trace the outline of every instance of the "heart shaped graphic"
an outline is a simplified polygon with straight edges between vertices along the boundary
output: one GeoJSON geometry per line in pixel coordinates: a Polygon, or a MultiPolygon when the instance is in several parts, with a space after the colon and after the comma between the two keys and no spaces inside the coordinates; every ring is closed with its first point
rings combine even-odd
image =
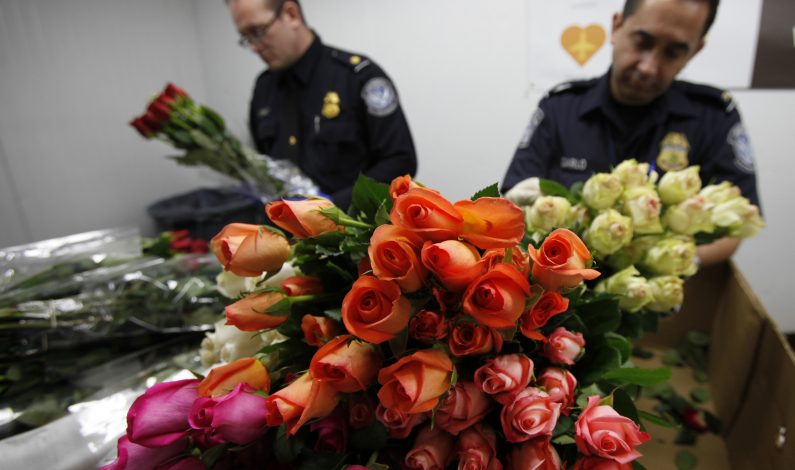
{"type": "Polygon", "coordinates": [[[591,24],[584,28],[577,26],[571,26],[565,29],[560,38],[562,46],[574,59],[580,66],[584,65],[604,44],[606,36],[605,30],[599,25],[595,24],[591,24]]]}

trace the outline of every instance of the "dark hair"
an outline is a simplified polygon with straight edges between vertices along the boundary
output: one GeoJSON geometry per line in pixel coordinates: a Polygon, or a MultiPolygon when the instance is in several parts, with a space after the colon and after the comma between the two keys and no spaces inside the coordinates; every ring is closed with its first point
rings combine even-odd
{"type": "MultiPolygon", "coordinates": [[[[705,36],[714,22],[720,0],[695,0],[698,1],[706,1],[709,5],[709,13],[701,35],[705,36]]],[[[622,14],[623,18],[625,19],[631,16],[643,2],[645,0],[626,0],[624,6],[622,14]]]]}

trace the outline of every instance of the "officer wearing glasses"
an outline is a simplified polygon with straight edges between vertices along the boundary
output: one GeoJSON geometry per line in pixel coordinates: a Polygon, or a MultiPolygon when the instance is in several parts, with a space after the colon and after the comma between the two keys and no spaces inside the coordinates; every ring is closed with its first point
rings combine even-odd
{"type": "MultiPolygon", "coordinates": [[[[614,14],[612,27],[613,61],[610,69],[602,78],[565,83],[553,89],[540,103],[524,134],[503,180],[502,190],[511,199],[523,199],[537,190],[537,178],[553,179],[567,186],[579,181],[584,181],[593,173],[608,172],[622,160],[633,158],[653,165],[659,174],[699,164],[701,179],[706,185],[727,180],[735,184],[752,203],[759,204],[752,150],[735,104],[728,93],[708,86],[673,80],[704,45],[704,38],[716,15],[719,0],[626,0],[623,12],[614,14]]],[[[739,239],[725,238],[711,244],[699,246],[698,255],[703,265],[713,264],[731,256],[740,244],[739,239]]]]}
{"type": "Polygon", "coordinates": [[[294,161],[340,208],[346,209],[351,200],[352,187],[360,172],[382,182],[388,182],[399,175],[415,175],[417,164],[413,140],[394,85],[382,69],[369,58],[325,45],[317,34],[307,26],[297,0],[227,0],[232,19],[240,36],[239,44],[258,54],[268,67],[257,79],[250,105],[250,130],[259,151],[272,157],[294,161]]]}

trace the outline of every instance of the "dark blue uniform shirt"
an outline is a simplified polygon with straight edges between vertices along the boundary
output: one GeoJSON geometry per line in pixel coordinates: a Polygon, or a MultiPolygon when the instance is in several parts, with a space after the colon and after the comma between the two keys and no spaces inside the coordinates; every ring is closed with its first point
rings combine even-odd
{"type": "Polygon", "coordinates": [[[316,34],[314,41],[301,59],[289,69],[276,71],[266,70],[257,79],[250,107],[250,130],[259,152],[280,159],[291,159],[340,207],[346,209],[350,202],[352,187],[360,172],[387,184],[395,177],[406,174],[415,175],[417,165],[413,141],[394,86],[383,70],[370,59],[326,46],[316,34]]]}
{"type": "Polygon", "coordinates": [[[727,180],[735,184],[752,203],[759,205],[752,150],[735,104],[728,93],[712,87],[675,80],[668,90],[649,105],[641,107],[622,106],[613,100],[609,92],[609,72],[601,78],[567,83],[554,88],[540,103],[528,126],[504,178],[502,188],[503,193],[523,180],[533,176],[554,180],[568,187],[574,182],[586,180],[593,173],[608,172],[621,161],[633,158],[641,162],[649,162],[660,174],[694,165],[700,165],[700,176],[704,185],[727,180]]]}

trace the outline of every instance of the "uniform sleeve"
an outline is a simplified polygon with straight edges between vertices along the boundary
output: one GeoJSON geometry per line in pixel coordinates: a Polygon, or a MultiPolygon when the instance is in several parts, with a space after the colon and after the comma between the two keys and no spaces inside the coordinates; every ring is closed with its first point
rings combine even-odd
{"type": "Polygon", "coordinates": [[[538,108],[532,116],[524,132],[518,147],[504,177],[501,189],[502,193],[506,192],[518,183],[530,177],[547,178],[550,161],[559,153],[558,145],[557,132],[554,121],[554,108],[549,105],[549,101],[545,99],[540,102],[538,108]]]}
{"type": "Polygon", "coordinates": [[[751,202],[761,208],[757,188],[757,182],[753,152],[748,135],[743,125],[739,112],[735,108],[728,112],[720,109],[712,119],[710,125],[716,130],[707,139],[701,172],[702,183],[705,185],[729,181],[739,187],[744,197],[748,198],[751,202]]]}
{"type": "MultiPolygon", "coordinates": [[[[388,183],[396,177],[407,174],[415,176],[417,168],[417,160],[412,137],[394,85],[387,75],[376,64],[370,64],[361,71],[357,87],[360,91],[360,99],[362,103],[365,137],[368,150],[367,162],[363,169],[363,173],[377,181],[388,183]]],[[[349,201],[352,187],[344,188],[331,196],[336,201],[349,201]]]]}

